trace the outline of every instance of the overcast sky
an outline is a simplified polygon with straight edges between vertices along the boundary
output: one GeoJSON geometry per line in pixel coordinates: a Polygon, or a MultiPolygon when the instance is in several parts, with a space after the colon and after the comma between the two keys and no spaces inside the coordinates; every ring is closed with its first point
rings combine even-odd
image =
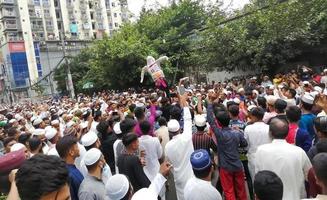
{"type": "MultiPolygon", "coordinates": [[[[145,0],[128,0],[128,3],[130,11],[136,16],[139,16],[139,14],[144,4],[145,0]]],[[[243,7],[246,3],[249,3],[249,0],[223,0],[224,4],[224,7],[226,7],[230,6],[229,9],[239,9],[243,7]]],[[[158,2],[161,6],[165,6],[168,5],[169,0],[146,0],[147,2],[147,6],[151,6],[150,7],[155,5],[156,7],[158,4],[158,2]]],[[[209,1],[211,0],[206,0],[209,1]]]]}

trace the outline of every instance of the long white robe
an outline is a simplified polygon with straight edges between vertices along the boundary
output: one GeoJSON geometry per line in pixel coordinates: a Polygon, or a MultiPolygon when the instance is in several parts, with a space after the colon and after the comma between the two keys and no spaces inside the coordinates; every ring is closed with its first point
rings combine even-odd
{"type": "Polygon", "coordinates": [[[304,182],[307,177],[309,169],[312,167],[311,163],[308,157],[302,148],[287,143],[286,140],[274,139],[271,144],[266,144],[258,147],[255,157],[255,171],[256,173],[263,170],[268,170],[273,172],[277,174],[281,179],[283,183],[284,189],[283,196],[283,200],[293,200],[300,199],[305,197],[305,191],[304,182]]]}
{"type": "Polygon", "coordinates": [[[168,159],[173,166],[173,173],[174,177],[177,196],[178,200],[184,200],[184,188],[188,180],[194,176],[192,168],[190,161],[190,157],[194,150],[192,139],[192,123],[191,114],[189,108],[184,108],[184,132],[176,136],[171,140],[167,144],[165,148],[165,154],[168,159]]]}

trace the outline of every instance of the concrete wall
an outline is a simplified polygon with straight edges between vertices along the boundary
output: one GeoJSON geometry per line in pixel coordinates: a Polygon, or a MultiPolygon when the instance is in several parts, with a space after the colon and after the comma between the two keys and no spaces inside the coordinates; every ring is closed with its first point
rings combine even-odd
{"type": "Polygon", "coordinates": [[[253,75],[260,72],[261,71],[248,71],[236,70],[232,72],[223,71],[217,72],[218,71],[211,72],[207,74],[207,78],[208,82],[216,81],[217,82],[221,81],[221,82],[234,77],[237,76],[244,76],[253,74],[253,75]]]}

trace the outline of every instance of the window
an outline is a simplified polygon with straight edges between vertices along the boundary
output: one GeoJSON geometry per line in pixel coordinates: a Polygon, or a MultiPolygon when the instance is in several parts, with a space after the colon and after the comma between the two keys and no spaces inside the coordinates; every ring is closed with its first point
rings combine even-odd
{"type": "Polygon", "coordinates": [[[95,23],[92,23],[92,29],[95,29],[95,23]]]}
{"type": "Polygon", "coordinates": [[[51,27],[53,26],[52,21],[46,21],[46,26],[51,27]]]}
{"type": "Polygon", "coordinates": [[[54,6],[57,7],[59,6],[58,0],[54,0],[54,6]]]}
{"type": "Polygon", "coordinates": [[[115,7],[115,3],[113,1],[112,3],[112,7],[115,7]]]}
{"type": "Polygon", "coordinates": [[[90,13],[91,19],[92,20],[94,20],[94,13],[90,13]]]}
{"type": "Polygon", "coordinates": [[[114,13],[114,17],[116,18],[117,17],[117,13],[114,13]]]}
{"type": "Polygon", "coordinates": [[[62,29],[62,25],[59,21],[57,24],[58,28],[58,30],[61,30],[62,29]]]}
{"type": "Polygon", "coordinates": [[[59,11],[57,9],[56,12],[56,18],[60,18],[60,16],[61,16],[59,11]]]}
{"type": "Polygon", "coordinates": [[[118,27],[119,26],[118,23],[114,23],[115,27],[118,27]]]}

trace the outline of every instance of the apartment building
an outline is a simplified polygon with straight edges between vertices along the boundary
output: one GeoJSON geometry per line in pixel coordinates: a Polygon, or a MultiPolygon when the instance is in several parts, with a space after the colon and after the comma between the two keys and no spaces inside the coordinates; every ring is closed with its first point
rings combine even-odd
{"type": "MultiPolygon", "coordinates": [[[[58,46],[57,51],[53,50],[50,54],[54,53],[57,57],[62,53],[61,40],[63,36],[66,43],[75,46],[86,46],[75,44],[88,43],[95,39],[100,39],[106,36],[110,36],[121,27],[124,22],[129,20],[130,14],[127,8],[127,0],[0,0],[0,43],[1,47],[0,58],[2,65],[0,73],[0,93],[5,90],[10,90],[17,94],[19,98],[28,96],[28,88],[30,84],[36,82],[48,72],[51,71],[46,63],[42,62],[44,53],[48,46],[58,46]]],[[[48,57],[50,52],[46,52],[48,57]]]]}

